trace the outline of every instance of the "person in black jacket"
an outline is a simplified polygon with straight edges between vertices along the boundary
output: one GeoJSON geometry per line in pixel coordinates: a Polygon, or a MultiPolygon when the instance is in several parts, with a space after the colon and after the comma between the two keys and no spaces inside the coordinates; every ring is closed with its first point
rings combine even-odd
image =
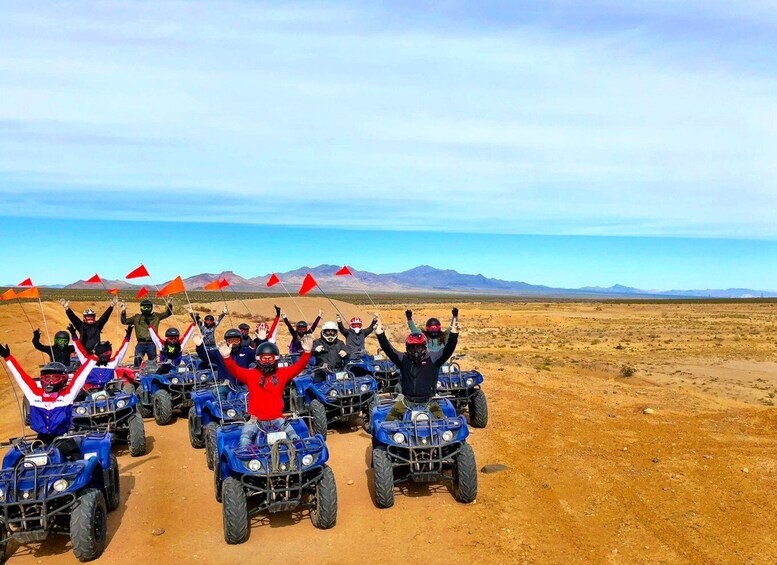
{"type": "Polygon", "coordinates": [[[75,354],[75,347],[70,343],[70,335],[65,331],[59,331],[54,335],[54,345],[43,345],[40,340],[41,336],[40,329],[34,329],[32,343],[34,348],[48,355],[51,362],[57,362],[69,367],[71,363],[71,356],[75,354]]]}
{"type": "Polygon", "coordinates": [[[362,328],[362,322],[360,317],[353,317],[349,323],[349,328],[342,323],[342,318],[339,313],[336,317],[339,330],[346,339],[346,348],[349,355],[349,359],[354,360],[359,359],[368,354],[365,348],[365,340],[373,331],[378,320],[378,315],[375,314],[371,323],[367,328],[362,328]]]}
{"type": "Polygon", "coordinates": [[[402,393],[392,407],[386,419],[388,421],[402,419],[409,405],[428,405],[435,418],[441,419],[445,417],[438,403],[430,402],[436,393],[436,387],[440,368],[453,354],[457,344],[460,327],[457,320],[451,328],[450,335],[442,351],[436,352],[429,352],[427,348],[426,337],[423,333],[411,333],[407,338],[405,343],[406,353],[400,353],[391,345],[386,336],[383,325],[379,321],[375,331],[380,346],[390,360],[399,368],[401,389],[402,393]]]}
{"type": "Polygon", "coordinates": [[[109,306],[101,316],[97,319],[95,310],[89,308],[83,312],[83,319],[78,317],[69,307],[69,301],[61,298],[60,303],[66,309],[66,313],[70,321],[78,331],[80,341],[88,354],[92,353],[96,345],[100,342],[101,332],[103,328],[110,318],[117,301],[113,297],[109,306]]]}
{"type": "Polygon", "coordinates": [[[328,321],[323,326],[320,338],[313,342],[313,353],[315,365],[318,370],[314,375],[314,382],[320,382],[324,377],[325,370],[338,370],[344,368],[344,361],[348,354],[345,343],[337,338],[338,334],[338,330],[337,326],[334,322],[328,321]]]}

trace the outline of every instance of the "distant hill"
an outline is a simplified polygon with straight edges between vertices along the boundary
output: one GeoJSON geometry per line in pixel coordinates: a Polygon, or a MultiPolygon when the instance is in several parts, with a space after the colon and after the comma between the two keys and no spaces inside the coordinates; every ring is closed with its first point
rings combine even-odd
{"type": "MultiPolygon", "coordinates": [[[[777,292],[738,288],[730,289],[683,290],[643,290],[618,284],[608,287],[589,286],[573,289],[552,287],[486,277],[481,274],[463,274],[451,269],[439,269],[425,264],[402,272],[380,274],[352,269],[354,276],[334,276],[340,265],[323,264],[315,267],[304,266],[290,271],[276,273],[290,293],[295,293],[307,273],[311,273],[321,286],[329,293],[349,293],[367,291],[371,293],[436,293],[585,298],[734,298],[777,297],[777,292]]],[[[272,273],[246,278],[229,270],[219,273],[200,273],[183,279],[188,290],[201,290],[207,283],[224,278],[229,281],[231,290],[257,292],[285,292],[280,285],[270,289],[265,285],[272,273]]],[[[104,280],[107,288],[136,289],[150,284],[133,284],[119,280],[104,280]]],[[[70,289],[99,289],[101,285],[91,284],[81,280],[63,287],[70,289]]],[[[159,283],[160,287],[170,281],[159,283]]]]}

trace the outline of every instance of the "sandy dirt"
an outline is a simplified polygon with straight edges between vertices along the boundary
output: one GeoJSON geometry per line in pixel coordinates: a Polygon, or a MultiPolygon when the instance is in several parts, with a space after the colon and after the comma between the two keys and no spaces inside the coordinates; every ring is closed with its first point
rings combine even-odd
{"type": "MultiPolygon", "coordinates": [[[[339,495],[338,524],[330,531],[316,531],[305,513],[256,518],[247,544],[228,547],[223,540],[221,506],[216,502],[203,451],[190,448],[184,418],[164,428],[146,419],[149,453],[137,459],[120,453],[122,503],[110,517],[109,544],[100,562],[237,563],[271,556],[271,561],[342,563],[371,561],[517,563],[774,563],[777,555],[777,456],[777,412],[772,405],[777,389],[777,304],[678,304],[516,303],[504,304],[461,304],[463,367],[483,370],[491,415],[488,429],[472,430],[471,439],[479,465],[502,462],[510,467],[506,472],[479,475],[479,494],[475,504],[457,504],[445,487],[418,486],[397,491],[395,507],[383,511],[374,507],[370,492],[371,473],[366,462],[369,438],[361,429],[337,428],[328,439],[339,495]],[[624,368],[636,371],[624,378],[624,368]]],[[[7,343],[31,372],[41,360],[29,343],[31,331],[16,304],[0,305],[0,341],[7,343]]],[[[10,563],[76,563],[65,538],[51,537],[47,542],[17,549],[10,563]]],[[[19,435],[19,418],[7,379],[0,384],[0,437],[19,435]]],[[[397,339],[404,333],[404,307],[379,308],[397,339]]],[[[445,320],[450,305],[415,305],[417,322],[433,314],[445,320]]],[[[330,318],[334,311],[323,298],[300,300],[310,321],[321,306],[330,318]]],[[[65,326],[62,307],[53,303],[44,305],[52,330],[65,326]]],[[[273,308],[270,300],[251,300],[250,311],[269,316],[273,308]]],[[[370,313],[354,306],[338,304],[346,315],[370,313]]],[[[109,322],[106,337],[118,342],[114,320],[109,322]]],[[[241,322],[248,317],[240,303],[231,303],[241,322]]],[[[30,304],[25,307],[36,325],[41,313],[30,304]]],[[[296,320],[295,307],[287,300],[282,304],[296,320]]]]}

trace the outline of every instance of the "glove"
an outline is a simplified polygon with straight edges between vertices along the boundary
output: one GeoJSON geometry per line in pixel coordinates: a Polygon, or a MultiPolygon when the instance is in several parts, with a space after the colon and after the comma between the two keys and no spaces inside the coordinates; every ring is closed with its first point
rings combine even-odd
{"type": "Polygon", "coordinates": [[[10,355],[10,347],[6,344],[4,347],[1,343],[0,346],[0,357],[2,357],[6,360],[10,355]]]}
{"type": "Polygon", "coordinates": [[[310,353],[312,350],[313,341],[314,341],[312,334],[307,334],[301,338],[301,342],[302,348],[304,352],[310,353]]]}
{"type": "Polygon", "coordinates": [[[459,312],[458,308],[456,307],[455,306],[452,310],[453,319],[454,318],[458,318],[459,312]]]}
{"type": "Polygon", "coordinates": [[[323,345],[320,345],[315,348],[315,350],[318,354],[319,353],[324,351],[324,349],[323,345]]]}
{"type": "Polygon", "coordinates": [[[201,336],[200,335],[196,335],[192,338],[195,345],[195,346],[199,346],[203,344],[203,340],[201,336]]]}
{"type": "Polygon", "coordinates": [[[282,311],[280,315],[282,319],[286,320],[287,318],[286,314],[283,312],[282,311]]]}
{"type": "Polygon", "coordinates": [[[381,321],[378,319],[375,330],[376,335],[380,335],[384,333],[385,329],[381,321]]]}
{"type": "Polygon", "coordinates": [[[131,325],[129,326],[128,327],[125,336],[125,338],[128,342],[131,338],[132,332],[134,327],[135,326],[131,325]]]}
{"type": "Polygon", "coordinates": [[[453,333],[458,334],[460,331],[460,325],[458,321],[459,320],[455,320],[451,327],[451,333],[453,333]]]}
{"type": "Polygon", "coordinates": [[[268,332],[266,328],[261,328],[257,327],[256,333],[256,337],[261,340],[266,340],[268,332]]]}
{"type": "Polygon", "coordinates": [[[126,310],[126,303],[123,301],[121,301],[120,306],[120,310],[123,312],[127,311],[126,310]]]}
{"type": "Polygon", "coordinates": [[[218,346],[218,350],[221,355],[224,359],[229,358],[231,354],[231,348],[230,346],[225,343],[227,342],[221,341],[218,346]]]}
{"type": "Polygon", "coordinates": [[[406,317],[408,321],[412,320],[412,310],[408,309],[405,312],[406,317]]]}
{"type": "Polygon", "coordinates": [[[109,303],[111,307],[115,307],[118,303],[118,299],[114,296],[115,297],[112,297],[109,303]]]}
{"type": "Polygon", "coordinates": [[[40,329],[35,329],[33,332],[33,337],[35,341],[39,341],[41,337],[41,334],[40,329]]]}
{"type": "Polygon", "coordinates": [[[281,308],[276,305],[274,305],[274,308],[276,313],[276,317],[280,317],[281,315],[281,308]]]}
{"type": "Polygon", "coordinates": [[[77,331],[74,325],[73,324],[69,324],[67,328],[71,335],[71,336],[74,340],[77,339],[77,331]]]}
{"type": "Polygon", "coordinates": [[[336,316],[336,320],[337,322],[341,322],[342,320],[342,318],[340,314],[338,313],[336,316]]]}
{"type": "Polygon", "coordinates": [[[377,313],[376,312],[373,316],[373,323],[377,323],[377,322],[379,319],[379,317],[377,313]]]}
{"type": "Polygon", "coordinates": [[[59,301],[62,306],[67,309],[69,306],[69,301],[68,301],[64,299],[60,299],[59,301]]]}
{"type": "Polygon", "coordinates": [[[343,350],[342,350],[338,353],[341,358],[345,358],[348,355],[347,351],[343,350]]]}

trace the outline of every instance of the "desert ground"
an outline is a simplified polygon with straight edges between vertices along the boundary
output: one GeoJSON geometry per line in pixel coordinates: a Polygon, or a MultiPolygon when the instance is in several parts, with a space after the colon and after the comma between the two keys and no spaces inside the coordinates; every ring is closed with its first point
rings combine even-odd
{"type": "MultiPolygon", "coordinates": [[[[247,544],[227,547],[223,539],[221,507],[215,500],[203,451],[190,447],[185,418],[163,428],[146,419],[149,453],[136,459],[120,451],[122,505],[109,517],[109,542],[100,563],[234,563],[264,560],[315,563],[389,562],[438,563],[771,563],[777,562],[777,407],[777,303],[689,303],[509,302],[460,303],[462,367],[482,370],[490,407],[490,425],[470,433],[479,466],[500,462],[510,469],[494,474],[479,473],[479,496],[473,505],[458,504],[445,487],[421,485],[398,490],[394,508],[379,511],[372,502],[367,457],[370,438],[359,428],[339,427],[327,438],[339,493],[338,523],[333,530],[317,531],[304,513],[256,518],[247,544]]],[[[17,303],[0,305],[0,342],[6,343],[32,373],[42,358],[30,345],[31,329],[17,303]]],[[[77,563],[64,537],[52,537],[42,543],[17,548],[10,563],[77,563]]],[[[8,378],[0,382],[0,439],[21,434],[20,420],[8,378]]],[[[272,299],[229,302],[234,325],[249,318],[246,309],[266,317],[272,313],[272,299]]],[[[396,343],[405,333],[403,305],[377,305],[396,343]]],[[[418,322],[435,315],[446,321],[452,304],[416,304],[411,304],[418,322]]],[[[322,298],[297,300],[310,321],[321,307],[331,320],[335,310],[322,298]]],[[[64,312],[58,303],[43,303],[51,332],[66,327],[64,312]]],[[[373,310],[337,302],[344,314],[368,317],[373,310]]],[[[24,305],[33,325],[42,327],[41,314],[34,302],[24,305]]],[[[278,301],[294,320],[300,315],[289,299],[278,301]]],[[[116,319],[110,321],[104,335],[118,343],[116,319]]],[[[101,311],[104,304],[72,303],[77,313],[90,304],[101,311]]],[[[281,330],[279,344],[287,344],[286,331],[281,330]]],[[[183,327],[183,314],[172,322],[183,327]]],[[[217,310],[218,303],[200,306],[217,310]]]]}

